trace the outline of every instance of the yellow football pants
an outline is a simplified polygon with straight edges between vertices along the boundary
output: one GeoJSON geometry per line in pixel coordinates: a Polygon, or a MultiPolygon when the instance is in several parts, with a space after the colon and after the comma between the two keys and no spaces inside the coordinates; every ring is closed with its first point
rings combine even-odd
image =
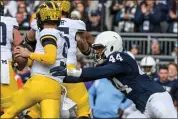
{"type": "Polygon", "coordinates": [[[74,101],[76,104],[77,102],[77,108],[76,113],[77,117],[84,116],[88,116],[92,113],[90,111],[89,100],[89,96],[86,88],[84,83],[74,83],[76,84],[72,83],[73,84],[68,83],[64,83],[62,84],[65,88],[66,86],[67,92],[67,97],[74,101]]]}
{"type": "MultiPolygon", "coordinates": [[[[71,99],[76,103],[77,103],[77,108],[76,113],[77,117],[83,116],[87,116],[91,114],[90,109],[89,102],[89,98],[87,90],[84,84],[85,83],[76,83],[74,84],[65,83],[61,84],[65,87],[66,87],[67,91],[67,97],[71,99]]],[[[31,108],[33,109],[29,111],[32,113],[28,114],[28,115],[32,117],[36,117],[36,115],[40,115],[41,111],[40,113],[40,110],[38,110],[31,108]],[[32,115],[35,113],[35,116],[32,115]]],[[[34,107],[35,109],[35,106],[34,107]]]]}
{"type": "MultiPolygon", "coordinates": [[[[12,103],[12,95],[18,90],[18,86],[14,76],[14,73],[11,62],[9,62],[9,68],[10,80],[10,84],[1,84],[1,108],[2,108],[5,113],[7,109],[12,103]]],[[[2,68],[1,70],[3,70],[2,68]]]]}
{"type": "Polygon", "coordinates": [[[20,112],[36,104],[37,103],[39,103],[41,108],[41,118],[59,118],[60,116],[60,105],[61,91],[61,87],[60,83],[50,78],[46,77],[42,75],[34,75],[28,80],[22,89],[20,89],[13,95],[12,99],[12,103],[5,113],[1,118],[13,118],[20,112]]]}

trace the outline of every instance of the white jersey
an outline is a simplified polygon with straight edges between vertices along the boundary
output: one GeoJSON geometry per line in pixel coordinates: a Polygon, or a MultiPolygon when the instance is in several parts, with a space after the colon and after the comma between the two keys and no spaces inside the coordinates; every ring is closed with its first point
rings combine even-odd
{"type": "Polygon", "coordinates": [[[76,37],[76,33],[79,31],[86,31],[86,26],[84,22],[80,20],[74,20],[67,18],[62,18],[61,21],[59,28],[60,32],[62,32],[65,39],[68,43],[68,47],[69,47],[68,51],[67,64],[73,64],[77,65],[77,60],[76,56],[77,50],[77,43],[75,37],[76,37]]]}
{"type": "MultiPolygon", "coordinates": [[[[77,65],[76,53],[77,51],[77,43],[75,39],[76,35],[77,32],[80,31],[86,31],[86,26],[84,22],[80,20],[74,20],[67,18],[61,18],[61,22],[58,28],[58,29],[63,35],[67,43],[69,48],[68,51],[67,60],[67,64],[73,64],[77,65]]],[[[36,31],[38,30],[37,23],[36,19],[34,20],[33,20],[31,24],[31,28],[35,30],[36,31]]],[[[36,40],[38,37],[37,32],[36,34],[36,40]]]]}
{"type": "Polygon", "coordinates": [[[3,84],[9,84],[10,82],[10,72],[11,72],[9,68],[9,64],[10,65],[8,61],[12,61],[12,52],[11,48],[12,50],[13,36],[13,31],[14,27],[18,27],[18,24],[15,18],[8,17],[2,16],[0,16],[0,40],[1,50],[0,48],[1,52],[1,78],[0,82],[3,84]]]}
{"type": "Polygon", "coordinates": [[[0,37],[1,53],[1,59],[12,60],[12,52],[11,52],[13,40],[13,31],[14,27],[18,27],[18,24],[15,18],[8,17],[2,16],[0,16],[0,37]]]}
{"type": "Polygon", "coordinates": [[[66,41],[62,37],[60,32],[56,29],[48,28],[46,28],[41,31],[42,32],[37,31],[39,35],[39,38],[37,39],[36,50],[35,48],[35,53],[39,53],[44,54],[44,48],[41,43],[40,40],[43,36],[52,36],[56,38],[57,40],[56,39],[57,45],[57,55],[55,63],[52,65],[43,64],[36,61],[34,61],[32,66],[31,73],[33,75],[37,74],[41,74],[43,75],[51,78],[62,83],[64,77],[62,76],[58,77],[54,77],[49,73],[50,69],[56,66],[64,65],[66,64],[67,54],[68,49],[66,41]]]}

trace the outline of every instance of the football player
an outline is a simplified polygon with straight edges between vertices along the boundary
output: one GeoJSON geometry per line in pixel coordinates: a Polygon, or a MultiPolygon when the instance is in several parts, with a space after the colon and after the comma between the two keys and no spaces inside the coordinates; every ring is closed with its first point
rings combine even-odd
{"type": "MultiPolygon", "coordinates": [[[[73,20],[68,18],[70,10],[70,6],[71,6],[69,1],[59,1],[57,2],[61,9],[60,9],[62,12],[62,16],[60,24],[58,28],[59,31],[63,34],[64,38],[67,42],[68,46],[67,65],[67,67],[69,70],[75,68],[76,68],[77,62],[76,55],[77,47],[77,45],[84,55],[89,55],[91,51],[89,44],[85,41],[85,39],[82,40],[81,38],[84,33],[86,34],[85,31],[86,31],[86,27],[84,22],[80,20],[73,20]],[[76,36],[78,36],[78,41],[76,41],[76,36]]],[[[78,118],[89,118],[90,113],[91,114],[89,105],[88,94],[87,90],[84,84],[85,83],[71,84],[67,84],[63,83],[67,90],[67,96],[75,102],[77,103],[77,107],[76,114],[78,118]]],[[[35,46],[35,37],[38,38],[38,36],[36,33],[36,31],[38,31],[37,25],[37,21],[35,20],[33,20],[31,26],[32,29],[28,32],[27,32],[25,40],[28,43],[33,47],[35,46]]]]}
{"type": "Polygon", "coordinates": [[[12,104],[12,96],[18,89],[18,87],[14,76],[14,72],[12,66],[12,50],[13,46],[17,46],[18,45],[22,42],[22,38],[19,31],[18,30],[18,24],[15,18],[7,17],[8,16],[3,16],[4,14],[4,6],[3,2],[0,2],[0,36],[1,54],[1,92],[1,106],[4,112],[6,112],[7,108],[12,104]]]}
{"type": "MultiPolygon", "coordinates": [[[[6,108],[12,103],[12,99],[11,98],[13,93],[14,93],[19,89],[15,80],[14,73],[12,66],[13,65],[12,60],[15,60],[12,58],[12,54],[11,49],[13,49],[13,47],[15,47],[19,45],[23,45],[24,46],[22,38],[19,31],[18,32],[18,27],[19,27],[17,22],[16,19],[10,17],[4,16],[3,17],[4,11],[4,6],[3,2],[0,2],[0,26],[2,29],[0,30],[1,32],[0,39],[1,37],[1,44],[0,42],[1,48],[1,106],[4,112],[6,112],[6,108]],[[6,69],[6,70],[4,69],[5,67],[6,69]]],[[[39,117],[38,113],[35,113],[37,109],[38,105],[37,107],[36,105],[29,109],[31,113],[29,115],[33,116],[34,117],[39,117]]]]}
{"type": "Polygon", "coordinates": [[[146,118],[177,118],[177,114],[173,104],[172,99],[169,93],[165,91],[165,89],[154,81],[149,78],[149,76],[142,72],[140,68],[136,62],[133,58],[123,51],[123,43],[120,35],[115,32],[109,31],[100,33],[96,38],[92,46],[96,50],[97,54],[97,61],[104,61],[101,65],[97,67],[93,67],[85,68],[77,70],[75,69],[72,71],[68,72],[68,69],[64,68],[60,66],[50,70],[53,76],[69,75],[64,80],[64,82],[72,83],[78,82],[82,82],[100,79],[105,77],[109,79],[116,88],[124,93],[126,97],[130,99],[135,103],[136,107],[139,111],[137,111],[129,118],[141,118],[139,117],[146,118]]]}
{"type": "Polygon", "coordinates": [[[155,81],[157,81],[159,76],[158,75],[156,71],[156,62],[153,57],[149,56],[145,56],[141,61],[140,64],[142,71],[146,74],[152,79],[155,81]]]}
{"type": "MultiPolygon", "coordinates": [[[[71,6],[69,1],[62,1],[57,5],[61,6],[62,16],[60,26],[57,28],[63,33],[64,37],[68,43],[68,48],[67,65],[67,69],[70,70],[71,70],[77,66],[77,57],[76,59],[77,45],[78,45],[76,39],[76,34],[81,35],[86,31],[86,26],[84,22],[80,20],[73,20],[68,18],[70,10],[70,6],[71,6]]],[[[90,114],[89,99],[88,93],[84,83],[72,84],[63,83],[67,90],[67,96],[75,102],[77,103],[77,107],[76,114],[78,118],[85,118],[89,117],[90,114]]],[[[83,43],[79,43],[83,45],[84,45],[82,50],[81,50],[83,54],[88,55],[91,51],[91,50],[87,42],[83,43]]]]}
{"type": "Polygon", "coordinates": [[[41,108],[41,117],[44,118],[59,118],[60,116],[59,112],[60,112],[60,101],[61,88],[60,84],[62,81],[64,77],[54,77],[49,74],[49,69],[55,66],[60,65],[65,65],[67,56],[67,44],[63,38],[62,38],[60,33],[57,29],[57,26],[60,24],[61,12],[58,7],[58,5],[54,2],[43,2],[45,3],[41,4],[37,13],[37,23],[39,29],[41,29],[37,32],[39,37],[38,36],[36,47],[37,45],[35,52],[31,52],[25,48],[18,46],[16,47],[14,51],[15,57],[19,57],[18,56],[30,58],[33,62],[32,68],[31,71],[32,76],[31,77],[22,88],[18,90],[12,98],[12,102],[10,106],[9,106],[7,110],[1,118],[13,118],[20,112],[27,108],[32,106],[37,103],[39,103],[41,108]]]}

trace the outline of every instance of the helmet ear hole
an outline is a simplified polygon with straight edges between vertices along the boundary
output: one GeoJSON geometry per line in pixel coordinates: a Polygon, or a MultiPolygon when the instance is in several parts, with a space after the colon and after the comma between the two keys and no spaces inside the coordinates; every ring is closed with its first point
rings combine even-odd
{"type": "Polygon", "coordinates": [[[111,45],[110,52],[112,52],[114,48],[113,45],[112,47],[111,45]]]}

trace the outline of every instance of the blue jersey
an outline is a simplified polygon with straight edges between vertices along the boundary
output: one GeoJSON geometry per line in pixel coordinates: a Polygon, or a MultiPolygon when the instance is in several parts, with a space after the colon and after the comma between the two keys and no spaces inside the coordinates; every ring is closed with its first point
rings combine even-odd
{"type": "MultiPolygon", "coordinates": [[[[139,66],[135,60],[129,55],[127,53],[121,52],[114,52],[109,56],[107,60],[104,64],[103,66],[95,67],[82,68],[82,73],[80,77],[80,79],[76,79],[80,82],[84,82],[87,81],[94,80],[102,78],[106,78],[110,79],[110,80],[114,86],[125,94],[127,98],[131,99],[136,105],[137,109],[143,112],[145,109],[147,101],[150,96],[151,95],[155,93],[161,92],[165,92],[165,89],[160,85],[154,81],[149,78],[144,72],[142,72],[139,66]]],[[[72,79],[73,81],[75,80],[73,79],[72,79]]]]}

